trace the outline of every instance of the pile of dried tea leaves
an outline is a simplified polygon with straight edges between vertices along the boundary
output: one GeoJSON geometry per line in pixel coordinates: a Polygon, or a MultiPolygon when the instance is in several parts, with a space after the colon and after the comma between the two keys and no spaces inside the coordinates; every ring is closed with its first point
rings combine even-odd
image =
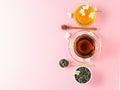
{"type": "Polygon", "coordinates": [[[75,79],[81,84],[87,83],[91,78],[91,74],[90,70],[86,67],[79,67],[75,72],[75,79]]]}

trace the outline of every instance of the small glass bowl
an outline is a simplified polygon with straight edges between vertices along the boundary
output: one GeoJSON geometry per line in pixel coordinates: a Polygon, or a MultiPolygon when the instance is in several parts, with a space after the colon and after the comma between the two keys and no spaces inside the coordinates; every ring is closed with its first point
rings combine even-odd
{"type": "Polygon", "coordinates": [[[76,68],[74,72],[74,77],[77,82],[81,85],[84,85],[90,83],[92,79],[92,72],[90,68],[85,66],[80,66],[76,68]]]}
{"type": "Polygon", "coordinates": [[[82,26],[86,26],[90,25],[95,21],[96,17],[96,8],[94,8],[88,5],[82,5],[78,7],[73,14],[73,17],[78,24],[82,26]]]}
{"type": "Polygon", "coordinates": [[[101,41],[96,33],[95,33],[91,31],[79,31],[75,33],[69,38],[68,46],[68,50],[73,59],[74,59],[79,62],[91,62],[89,61],[94,60],[98,57],[99,57],[101,50],[101,41]],[[92,55],[85,57],[83,57],[77,54],[75,50],[75,47],[76,39],[79,37],[84,35],[88,35],[86,36],[92,37],[90,38],[94,40],[94,48],[95,46],[94,53],[92,55]]]}

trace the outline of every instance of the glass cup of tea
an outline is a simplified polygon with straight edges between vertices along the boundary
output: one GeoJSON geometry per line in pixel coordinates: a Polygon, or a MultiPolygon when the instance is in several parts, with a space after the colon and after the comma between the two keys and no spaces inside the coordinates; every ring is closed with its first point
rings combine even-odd
{"type": "Polygon", "coordinates": [[[69,40],[68,47],[70,55],[76,60],[80,62],[90,62],[92,60],[96,59],[96,56],[97,58],[100,54],[101,50],[101,41],[98,36],[98,35],[93,32],[89,31],[79,31],[75,33],[74,33],[69,40]]]}

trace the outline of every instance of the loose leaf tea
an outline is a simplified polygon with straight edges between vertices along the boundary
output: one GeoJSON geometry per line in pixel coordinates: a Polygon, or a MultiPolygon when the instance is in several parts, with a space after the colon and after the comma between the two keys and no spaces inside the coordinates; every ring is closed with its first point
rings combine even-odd
{"type": "Polygon", "coordinates": [[[75,71],[75,75],[74,75],[77,82],[79,82],[81,84],[87,83],[91,78],[91,73],[89,69],[85,67],[80,67],[75,71]]]}
{"type": "Polygon", "coordinates": [[[63,68],[68,66],[69,65],[69,61],[66,60],[66,59],[62,59],[59,61],[59,65],[63,68]]]}

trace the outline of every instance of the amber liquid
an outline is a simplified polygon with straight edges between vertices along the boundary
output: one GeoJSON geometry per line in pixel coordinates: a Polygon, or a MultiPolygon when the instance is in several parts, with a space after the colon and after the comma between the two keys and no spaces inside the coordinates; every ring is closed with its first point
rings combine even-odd
{"type": "Polygon", "coordinates": [[[96,16],[94,8],[90,7],[86,10],[82,9],[84,8],[82,7],[87,5],[83,5],[79,7],[78,7],[75,12],[74,15],[74,19],[75,17],[76,22],[78,22],[78,24],[85,26],[87,26],[93,23],[96,18],[96,16]],[[80,14],[80,10],[84,10],[85,15],[84,16],[81,12],[80,14]],[[91,15],[92,13],[92,17],[89,17],[89,15],[91,15]]]}
{"type": "Polygon", "coordinates": [[[78,56],[84,58],[88,58],[92,56],[94,54],[95,50],[95,42],[94,38],[93,38],[90,36],[86,34],[82,35],[78,37],[77,38],[74,43],[74,50],[77,55],[78,56]]]}

